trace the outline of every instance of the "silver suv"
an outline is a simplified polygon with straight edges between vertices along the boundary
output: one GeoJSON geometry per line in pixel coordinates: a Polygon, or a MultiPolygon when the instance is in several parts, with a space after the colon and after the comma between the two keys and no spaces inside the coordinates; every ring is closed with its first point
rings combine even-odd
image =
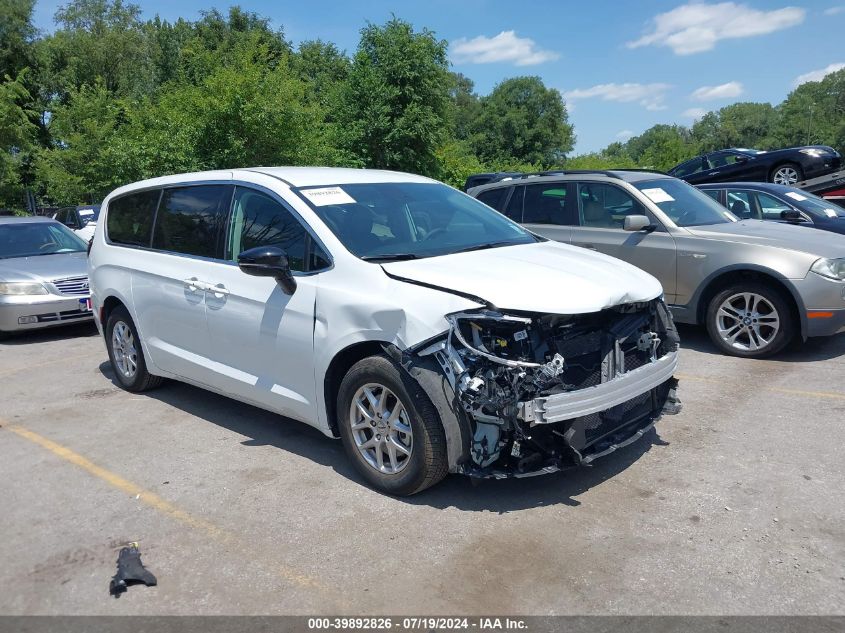
{"type": "Polygon", "coordinates": [[[714,344],[725,353],[745,357],[763,357],[780,351],[794,336],[809,337],[831,335],[845,330],[845,236],[783,224],[737,218],[711,198],[681,180],[652,172],[621,171],[571,172],[555,176],[522,177],[470,189],[468,193],[542,236],[608,254],[637,266],[659,278],[677,323],[704,324],[714,344]]]}

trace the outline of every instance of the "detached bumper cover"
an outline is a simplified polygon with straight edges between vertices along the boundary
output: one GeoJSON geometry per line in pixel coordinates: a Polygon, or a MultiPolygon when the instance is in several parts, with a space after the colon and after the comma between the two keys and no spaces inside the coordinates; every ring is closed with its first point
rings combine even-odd
{"type": "Polygon", "coordinates": [[[637,369],[630,371],[607,382],[579,390],[537,398],[531,401],[520,403],[519,419],[534,424],[549,424],[598,413],[629,401],[657,387],[673,377],[678,361],[678,352],[670,352],[654,362],[637,369]]]}

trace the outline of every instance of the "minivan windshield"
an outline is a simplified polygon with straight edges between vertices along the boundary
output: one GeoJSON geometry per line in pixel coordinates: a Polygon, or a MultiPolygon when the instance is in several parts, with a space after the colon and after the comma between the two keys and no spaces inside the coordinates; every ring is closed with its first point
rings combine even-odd
{"type": "Polygon", "coordinates": [[[296,190],[351,253],[367,261],[384,261],[423,258],[473,250],[536,242],[542,240],[476,200],[445,185],[437,183],[407,183],[362,183],[302,188],[296,190]]]}
{"type": "Polygon", "coordinates": [[[720,204],[704,193],[686,182],[676,179],[664,178],[653,180],[631,183],[653,202],[679,227],[687,227],[735,222],[739,219],[720,204]]]}
{"type": "Polygon", "coordinates": [[[65,226],[57,222],[22,222],[18,223],[0,224],[0,259],[9,258],[49,255],[60,253],[85,252],[87,247],[85,242],[65,226]]]}

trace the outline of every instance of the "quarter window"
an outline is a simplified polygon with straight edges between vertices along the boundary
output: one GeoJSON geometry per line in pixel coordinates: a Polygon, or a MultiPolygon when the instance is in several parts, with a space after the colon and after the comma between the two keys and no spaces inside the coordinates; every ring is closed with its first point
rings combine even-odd
{"type": "Polygon", "coordinates": [[[500,187],[485,191],[479,194],[477,199],[481,202],[500,212],[502,211],[510,188],[506,187],[500,187]]]}
{"type": "Polygon", "coordinates": [[[720,195],[721,191],[719,190],[708,189],[706,190],[702,190],[704,193],[713,199],[717,202],[720,202],[720,195]]]}
{"type": "Polygon", "coordinates": [[[528,224],[540,224],[563,225],[570,224],[568,210],[572,203],[573,196],[569,195],[572,185],[568,183],[548,183],[525,186],[525,196],[523,216],[522,222],[528,224]]]}
{"type": "Polygon", "coordinates": [[[516,222],[522,222],[524,193],[525,187],[521,186],[514,188],[513,193],[507,204],[507,206],[504,213],[507,217],[516,222]]]}
{"type": "Polygon", "coordinates": [[[156,189],[122,196],[113,200],[109,203],[107,220],[107,234],[110,241],[117,244],[146,247],[150,246],[153,223],[161,191],[156,189]]]}
{"type": "Polygon", "coordinates": [[[579,208],[580,225],[587,227],[623,229],[625,217],[629,215],[648,215],[642,205],[626,192],[615,186],[598,183],[584,183],[579,186],[580,210],[579,208]]]}
{"type": "MultiPolygon", "coordinates": [[[[263,246],[274,246],[285,250],[292,271],[304,271],[308,243],[310,237],[304,227],[292,213],[277,201],[265,194],[251,189],[238,187],[235,194],[231,223],[227,240],[226,259],[236,261],[238,255],[245,250],[263,246]]],[[[311,265],[322,268],[328,265],[327,259],[321,250],[312,254],[311,265]]]]}
{"type": "Polygon", "coordinates": [[[231,195],[232,187],[227,185],[201,185],[165,189],[157,215],[152,245],[155,249],[184,254],[213,258],[218,256],[218,240],[226,218],[231,195]]]}

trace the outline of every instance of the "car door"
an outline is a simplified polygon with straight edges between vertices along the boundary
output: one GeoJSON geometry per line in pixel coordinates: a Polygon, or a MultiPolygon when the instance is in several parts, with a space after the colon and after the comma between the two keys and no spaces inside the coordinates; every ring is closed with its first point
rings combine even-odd
{"type": "Polygon", "coordinates": [[[189,380],[206,385],[212,385],[214,370],[209,361],[211,344],[206,317],[206,280],[212,277],[211,271],[218,267],[222,252],[222,235],[233,190],[230,184],[210,183],[165,188],[161,193],[155,218],[151,248],[139,260],[132,277],[132,295],[139,329],[154,364],[164,370],[189,380]]]}
{"type": "Polygon", "coordinates": [[[683,179],[690,183],[695,184],[706,182],[706,179],[700,175],[709,167],[704,156],[699,156],[677,166],[668,173],[675,177],[683,179]]]}
{"type": "Polygon", "coordinates": [[[528,185],[519,188],[523,190],[522,198],[517,199],[522,201],[522,210],[521,223],[531,231],[553,240],[570,244],[571,238],[571,230],[577,206],[575,185],[570,182],[548,182],[528,185]]]}
{"type": "Polygon", "coordinates": [[[744,189],[731,188],[726,190],[726,202],[725,206],[731,211],[731,213],[741,220],[752,219],[757,220],[761,219],[760,212],[754,192],[750,190],[744,189]]]}
{"type": "Polygon", "coordinates": [[[297,215],[274,193],[251,186],[237,185],[226,233],[224,252],[225,262],[215,263],[207,272],[207,318],[210,337],[209,358],[215,369],[211,385],[220,390],[285,415],[306,421],[313,418],[316,405],[316,391],[313,356],[313,339],[316,290],[321,271],[329,268],[328,256],[297,215]],[[277,246],[285,251],[297,283],[295,291],[289,296],[273,278],[249,276],[237,268],[237,257],[242,251],[259,246],[277,246]]]}
{"type": "Polygon", "coordinates": [[[586,248],[619,258],[650,273],[661,282],[668,303],[674,303],[676,290],[677,255],[675,241],[656,217],[627,191],[614,184],[595,182],[582,182],[577,184],[577,224],[571,228],[571,244],[586,248]],[[628,215],[647,215],[655,228],[651,231],[627,231],[623,230],[624,218],[628,215]]]}

